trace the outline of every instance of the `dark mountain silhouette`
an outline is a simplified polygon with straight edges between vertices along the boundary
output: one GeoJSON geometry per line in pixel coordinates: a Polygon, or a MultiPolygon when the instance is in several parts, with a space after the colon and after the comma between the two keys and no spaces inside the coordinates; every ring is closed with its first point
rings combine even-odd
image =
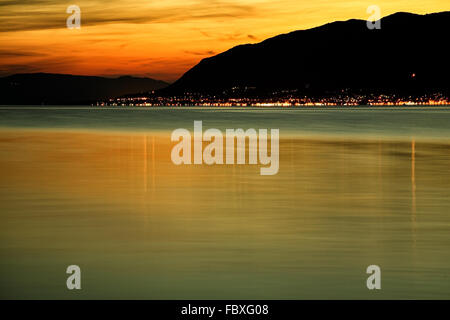
{"type": "Polygon", "coordinates": [[[18,74],[2,78],[0,78],[0,104],[45,104],[49,105],[60,104],[87,104],[94,103],[99,100],[111,98],[133,93],[144,93],[166,87],[168,84],[162,81],[146,78],[141,78],[126,76],[115,78],[109,78],[90,76],[80,76],[59,74],[37,73],[31,74],[18,74]]]}
{"type": "Polygon", "coordinates": [[[218,55],[204,59],[168,88],[158,91],[162,95],[174,95],[188,93],[219,94],[245,88],[261,93],[282,89],[293,89],[306,94],[320,94],[339,91],[346,89],[372,92],[376,90],[419,94],[424,91],[435,90],[449,90],[450,61],[447,46],[450,31],[450,12],[421,15],[406,13],[397,13],[381,19],[381,30],[367,28],[367,22],[362,20],[350,20],[343,22],[335,22],[311,29],[294,32],[277,36],[256,44],[240,45],[218,55]]]}

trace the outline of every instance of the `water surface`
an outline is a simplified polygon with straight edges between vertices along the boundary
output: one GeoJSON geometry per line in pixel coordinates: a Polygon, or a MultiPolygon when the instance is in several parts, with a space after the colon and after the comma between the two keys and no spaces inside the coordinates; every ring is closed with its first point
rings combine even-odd
{"type": "Polygon", "coordinates": [[[0,298],[13,298],[238,299],[431,299],[450,299],[450,148],[450,109],[438,108],[262,109],[109,109],[77,107],[0,107],[0,298]],[[179,127],[192,128],[194,120],[204,120],[204,128],[280,128],[280,172],[274,176],[259,176],[259,166],[174,166],[170,159],[170,132],[179,127]],[[73,263],[82,268],[82,291],[67,291],[65,268],[73,263]],[[366,288],[366,267],[374,263],[382,268],[382,290],[374,292],[366,288]]]}

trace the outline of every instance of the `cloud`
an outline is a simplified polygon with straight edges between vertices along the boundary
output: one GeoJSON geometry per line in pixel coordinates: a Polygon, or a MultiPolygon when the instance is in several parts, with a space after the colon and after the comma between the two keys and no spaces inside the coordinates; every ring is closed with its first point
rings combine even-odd
{"type": "Polygon", "coordinates": [[[21,73],[28,73],[37,72],[39,69],[36,67],[31,66],[27,64],[4,64],[0,65],[0,76],[7,76],[12,74],[21,73]]]}
{"type": "Polygon", "coordinates": [[[41,57],[47,55],[40,52],[34,51],[23,51],[25,50],[16,51],[10,50],[0,49],[0,57],[5,58],[9,58],[28,57],[41,57]]]}
{"type": "MultiPolygon", "coordinates": [[[[159,0],[147,1],[141,0],[121,1],[117,0],[105,1],[94,1],[80,0],[75,2],[81,9],[81,20],[82,26],[91,26],[105,24],[121,24],[169,23],[173,22],[223,18],[228,19],[243,18],[253,16],[258,12],[255,4],[241,4],[237,1],[209,0],[184,1],[180,0],[164,1],[159,0]]],[[[0,1],[0,32],[23,31],[62,28],[66,28],[66,20],[69,14],[65,13],[69,3],[65,0],[9,1],[0,1]]]]}
{"type": "Polygon", "coordinates": [[[195,51],[185,50],[184,52],[188,54],[202,56],[211,56],[215,54],[215,52],[211,50],[199,51],[195,51]]]}

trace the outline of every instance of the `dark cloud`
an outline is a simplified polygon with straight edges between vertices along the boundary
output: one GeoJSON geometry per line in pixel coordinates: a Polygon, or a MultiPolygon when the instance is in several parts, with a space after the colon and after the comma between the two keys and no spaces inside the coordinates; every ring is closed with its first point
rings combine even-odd
{"type": "MultiPolygon", "coordinates": [[[[102,24],[121,23],[139,24],[157,22],[162,22],[166,23],[182,21],[204,19],[243,18],[255,15],[257,7],[249,5],[240,5],[220,0],[199,0],[193,4],[184,4],[181,0],[179,5],[165,6],[163,1],[160,7],[148,8],[145,1],[121,1],[117,0],[105,1],[93,1],[79,0],[78,4],[81,9],[81,26],[90,26],[102,24]]],[[[66,28],[66,20],[69,15],[66,10],[70,3],[62,0],[10,1],[2,0],[0,4],[0,32],[66,28]]]]}
{"type": "Polygon", "coordinates": [[[18,73],[23,73],[42,72],[44,69],[46,73],[50,70],[63,70],[79,63],[83,62],[83,58],[73,57],[48,57],[44,55],[40,55],[40,57],[33,59],[33,63],[28,64],[14,63],[0,64],[0,74],[1,76],[18,73]]]}
{"type": "Polygon", "coordinates": [[[188,54],[194,55],[205,56],[210,56],[215,54],[215,52],[211,50],[199,51],[193,51],[185,50],[184,52],[188,54]]]}
{"type": "Polygon", "coordinates": [[[24,50],[16,51],[0,49],[0,57],[7,58],[27,57],[41,57],[47,55],[40,52],[32,51],[22,51],[24,50]]]}
{"type": "Polygon", "coordinates": [[[39,69],[36,67],[24,64],[3,64],[1,65],[0,66],[0,76],[7,76],[12,74],[21,73],[28,73],[37,72],[39,69]]]}

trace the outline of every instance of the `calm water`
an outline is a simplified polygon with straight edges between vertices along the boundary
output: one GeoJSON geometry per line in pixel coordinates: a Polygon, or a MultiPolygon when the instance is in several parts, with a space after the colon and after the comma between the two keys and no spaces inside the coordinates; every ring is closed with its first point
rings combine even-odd
{"type": "Polygon", "coordinates": [[[177,128],[187,128],[192,129],[194,120],[203,120],[204,126],[222,129],[231,128],[279,128],[282,135],[294,135],[309,136],[313,135],[346,136],[353,138],[362,136],[376,138],[409,138],[413,137],[447,139],[450,135],[450,107],[373,107],[309,108],[193,108],[142,108],[120,107],[110,108],[88,107],[40,107],[33,106],[16,107],[0,106],[0,128],[69,129],[107,130],[136,132],[161,131],[171,131],[177,128]]]}
{"type": "Polygon", "coordinates": [[[0,107],[0,298],[124,298],[145,299],[214,298],[293,299],[388,299],[450,299],[450,108],[417,108],[231,109],[174,108],[141,109],[69,107],[0,107]],[[280,128],[280,172],[274,176],[259,176],[259,166],[174,166],[170,159],[170,133],[181,126],[192,130],[194,120],[203,120],[204,128],[280,128]],[[66,290],[66,266],[78,264],[82,270],[82,291],[75,292],[66,290]],[[374,292],[366,288],[366,268],[373,263],[382,268],[382,290],[374,292]]]}

